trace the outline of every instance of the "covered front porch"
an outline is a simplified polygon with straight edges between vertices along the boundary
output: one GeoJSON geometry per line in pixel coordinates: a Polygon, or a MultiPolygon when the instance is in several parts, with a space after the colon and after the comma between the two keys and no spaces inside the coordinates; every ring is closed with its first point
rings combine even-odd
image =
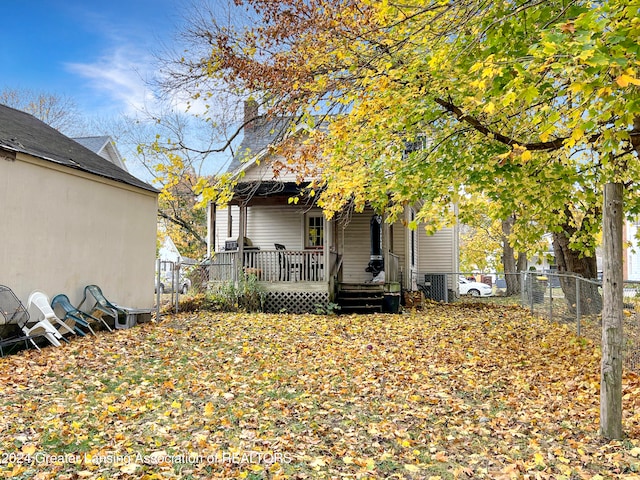
{"type": "MultiPolygon", "coordinates": [[[[215,234],[210,240],[215,249],[210,256],[209,282],[238,282],[251,278],[267,295],[266,310],[296,312],[317,310],[317,306],[336,302],[342,285],[371,283],[373,275],[366,271],[371,255],[369,226],[373,211],[353,215],[347,224],[325,218],[320,209],[311,204],[297,205],[288,202],[292,192],[271,193],[261,198],[255,195],[243,202],[237,196],[231,205],[216,208],[211,220],[215,234]]],[[[382,254],[386,279],[381,282],[382,291],[392,290],[384,288],[386,284],[397,284],[393,293],[399,295],[402,257],[385,247],[382,254]]],[[[387,225],[382,225],[381,245],[392,246],[391,231],[387,225]]],[[[404,249],[403,241],[396,244],[404,249]]]]}

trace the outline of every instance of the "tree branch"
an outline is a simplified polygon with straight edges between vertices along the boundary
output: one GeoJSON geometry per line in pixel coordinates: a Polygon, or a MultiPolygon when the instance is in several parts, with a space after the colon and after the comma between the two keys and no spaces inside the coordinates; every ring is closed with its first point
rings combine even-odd
{"type": "Polygon", "coordinates": [[[180,218],[172,216],[161,210],[158,210],[158,215],[163,218],[183,228],[193,235],[196,240],[202,244],[206,244],[206,241],[198,233],[198,232],[193,229],[191,225],[184,220],[180,218]]]}
{"type": "Polygon", "coordinates": [[[448,112],[453,114],[459,121],[469,124],[476,130],[484,135],[493,137],[497,141],[506,145],[518,145],[524,147],[528,150],[533,151],[550,151],[557,150],[563,147],[565,141],[568,137],[559,138],[551,141],[543,142],[522,142],[492,130],[475,117],[466,114],[457,106],[450,102],[440,98],[435,98],[434,101],[448,112]]]}

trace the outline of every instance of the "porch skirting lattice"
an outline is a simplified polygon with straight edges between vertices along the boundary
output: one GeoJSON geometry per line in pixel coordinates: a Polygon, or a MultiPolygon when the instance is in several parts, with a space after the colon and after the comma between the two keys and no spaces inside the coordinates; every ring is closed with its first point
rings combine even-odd
{"type": "Polygon", "coordinates": [[[269,313],[278,313],[282,312],[293,313],[307,313],[316,311],[316,305],[321,305],[326,306],[329,302],[329,297],[328,292],[304,292],[294,291],[292,292],[268,292],[265,301],[265,311],[269,313]]]}

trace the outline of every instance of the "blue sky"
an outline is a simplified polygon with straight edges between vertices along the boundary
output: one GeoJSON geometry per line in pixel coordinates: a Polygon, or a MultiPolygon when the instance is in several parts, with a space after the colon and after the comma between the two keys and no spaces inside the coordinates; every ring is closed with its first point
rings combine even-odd
{"type": "Polygon", "coordinates": [[[171,0],[2,0],[2,26],[0,30],[0,90],[7,87],[60,94],[73,98],[83,113],[107,116],[130,112],[152,98],[144,81],[153,75],[154,62],[153,53],[159,51],[163,44],[171,44],[182,20],[181,1],[171,0]]]}

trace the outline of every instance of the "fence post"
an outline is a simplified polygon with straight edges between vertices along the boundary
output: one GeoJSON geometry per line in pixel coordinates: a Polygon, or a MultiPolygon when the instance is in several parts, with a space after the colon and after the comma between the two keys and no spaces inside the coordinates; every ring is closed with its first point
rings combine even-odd
{"type": "Polygon", "coordinates": [[[161,260],[159,257],[156,262],[156,321],[160,321],[161,291],[160,285],[161,283],[161,260]]]}
{"type": "Polygon", "coordinates": [[[180,287],[180,272],[181,264],[178,262],[174,264],[173,286],[173,290],[175,294],[175,314],[179,313],[179,299],[180,291],[179,293],[180,287]]]}
{"type": "Polygon", "coordinates": [[[581,303],[580,298],[581,300],[580,287],[580,278],[576,276],[576,308],[577,330],[577,334],[579,338],[581,335],[581,303]]]}
{"type": "Polygon", "coordinates": [[[550,297],[549,306],[549,321],[553,321],[553,304],[552,283],[552,275],[551,273],[547,274],[547,275],[549,287],[549,293],[550,297]]]}
{"type": "Polygon", "coordinates": [[[534,307],[534,276],[530,271],[528,274],[528,291],[530,298],[530,305],[531,315],[534,315],[535,312],[534,307]]]}

